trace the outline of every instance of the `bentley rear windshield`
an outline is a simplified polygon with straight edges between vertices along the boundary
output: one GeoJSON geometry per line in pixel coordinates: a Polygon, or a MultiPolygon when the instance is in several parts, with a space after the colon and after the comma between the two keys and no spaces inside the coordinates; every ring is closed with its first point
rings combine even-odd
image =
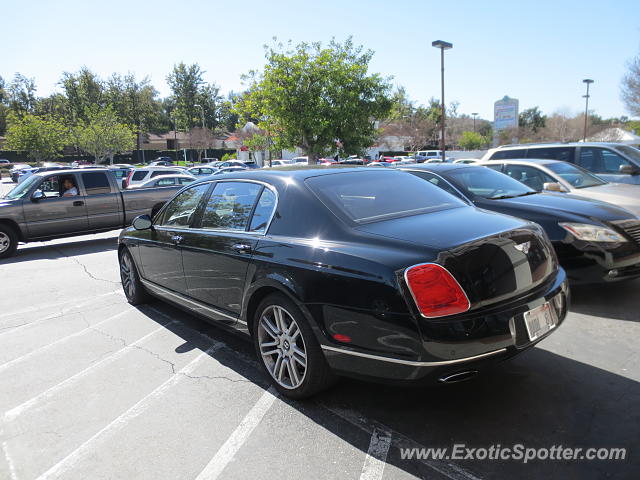
{"type": "Polygon", "coordinates": [[[445,191],[408,173],[380,171],[361,171],[318,176],[307,179],[306,183],[331,211],[339,217],[358,224],[368,223],[406,216],[415,215],[454,208],[464,207],[468,205],[445,191]]]}

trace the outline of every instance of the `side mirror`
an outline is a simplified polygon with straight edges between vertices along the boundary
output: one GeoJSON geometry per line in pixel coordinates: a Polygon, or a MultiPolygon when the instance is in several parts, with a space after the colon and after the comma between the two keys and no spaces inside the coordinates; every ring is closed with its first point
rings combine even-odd
{"type": "Polygon", "coordinates": [[[619,172],[620,174],[631,175],[637,175],[640,173],[636,167],[632,165],[621,165],[619,168],[619,172]]]}
{"type": "Polygon", "coordinates": [[[32,194],[31,199],[32,201],[36,202],[47,197],[45,195],[41,190],[37,190],[32,194]]]}
{"type": "Polygon", "coordinates": [[[556,182],[545,182],[543,185],[543,189],[548,191],[559,192],[566,192],[566,190],[560,183],[556,182]]]}
{"type": "Polygon", "coordinates": [[[145,214],[137,217],[133,220],[132,225],[136,230],[146,230],[152,228],[152,220],[150,216],[145,214]]]}

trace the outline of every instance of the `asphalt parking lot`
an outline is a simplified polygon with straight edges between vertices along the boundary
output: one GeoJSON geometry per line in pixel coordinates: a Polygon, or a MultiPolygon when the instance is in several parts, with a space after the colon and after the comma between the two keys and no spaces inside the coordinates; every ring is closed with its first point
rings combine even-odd
{"type": "MultiPolygon", "coordinates": [[[[409,389],[344,380],[312,401],[294,402],[276,396],[256,364],[250,342],[159,301],[134,309],[120,292],[115,232],[20,246],[17,255],[0,264],[0,479],[69,478],[235,479],[344,478],[382,479],[426,478],[430,479],[565,478],[640,478],[639,434],[640,430],[640,282],[574,289],[571,313],[557,332],[526,353],[471,381],[454,385],[409,389]],[[626,460],[534,460],[530,461],[474,459],[403,459],[403,448],[450,448],[461,444],[474,449],[520,445],[529,448],[574,447],[579,448],[626,447],[626,460]]],[[[12,185],[4,178],[1,192],[6,192],[12,185]]]]}

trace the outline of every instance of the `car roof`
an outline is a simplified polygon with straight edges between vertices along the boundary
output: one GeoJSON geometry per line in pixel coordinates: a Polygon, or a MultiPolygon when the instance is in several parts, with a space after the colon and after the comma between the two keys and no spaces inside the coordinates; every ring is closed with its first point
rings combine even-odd
{"type": "Polygon", "coordinates": [[[531,164],[533,163],[541,165],[560,163],[568,163],[563,161],[554,159],[547,159],[525,158],[518,158],[514,159],[498,159],[481,162],[480,165],[487,165],[503,163],[526,164],[531,164]]]}
{"type": "Polygon", "coordinates": [[[621,143],[609,142],[569,142],[565,143],[557,142],[551,143],[540,143],[518,144],[513,144],[498,146],[495,150],[527,149],[558,147],[557,148],[563,147],[578,146],[601,146],[614,147],[621,146],[621,143]]]}
{"type": "MultiPolygon", "coordinates": [[[[98,172],[105,172],[105,173],[110,171],[109,169],[102,167],[97,168],[72,168],[54,169],[46,171],[40,171],[33,175],[42,176],[54,172],[57,174],[61,175],[78,173],[89,172],[93,173],[98,172]]],[[[42,168],[47,168],[45,167],[39,167],[42,168]]]]}
{"type": "Polygon", "coordinates": [[[396,167],[396,169],[401,170],[425,170],[437,172],[444,172],[454,170],[464,169],[471,168],[484,168],[476,164],[452,163],[440,162],[436,163],[416,164],[400,166],[396,167]]]}
{"type": "MultiPolygon", "coordinates": [[[[290,180],[304,181],[308,178],[342,173],[357,172],[364,172],[381,171],[378,169],[366,168],[362,166],[340,165],[321,166],[315,165],[308,166],[304,165],[298,166],[289,165],[271,169],[247,169],[235,172],[228,173],[223,176],[219,175],[213,175],[199,179],[199,183],[214,181],[243,180],[255,180],[270,183],[284,183],[290,180]]],[[[394,168],[384,168],[385,172],[394,168]]]]}

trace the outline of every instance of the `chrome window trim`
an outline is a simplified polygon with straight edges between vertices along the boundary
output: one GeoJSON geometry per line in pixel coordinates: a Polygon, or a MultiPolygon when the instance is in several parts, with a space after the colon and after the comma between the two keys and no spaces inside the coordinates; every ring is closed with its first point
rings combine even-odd
{"type": "Polygon", "coordinates": [[[364,353],[354,351],[325,345],[320,345],[323,350],[355,356],[364,358],[416,367],[425,367],[447,365],[462,363],[479,359],[505,352],[508,349],[504,348],[473,356],[457,359],[441,361],[413,361],[364,353]]]}

